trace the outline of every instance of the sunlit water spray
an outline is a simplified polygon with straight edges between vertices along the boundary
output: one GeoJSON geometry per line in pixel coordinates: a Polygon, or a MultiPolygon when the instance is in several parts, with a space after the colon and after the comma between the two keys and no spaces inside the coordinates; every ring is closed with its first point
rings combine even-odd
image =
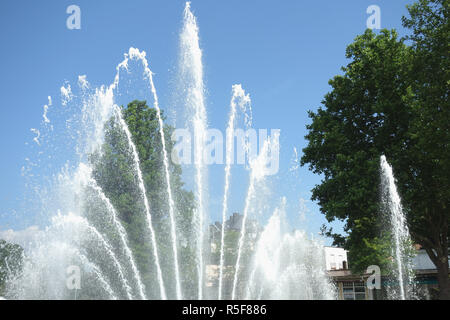
{"type": "Polygon", "coordinates": [[[93,263],[89,261],[89,260],[86,256],[82,254],[76,249],[72,249],[74,253],[74,255],[78,257],[82,263],[82,264],[88,268],[93,271],[93,272],[99,280],[104,290],[108,293],[111,300],[116,300],[118,299],[110,285],[103,275],[99,267],[93,263]]]}
{"type": "Polygon", "coordinates": [[[397,188],[392,168],[387,161],[385,155],[380,156],[381,178],[382,200],[384,205],[389,211],[390,226],[393,239],[393,246],[392,250],[396,265],[395,268],[396,278],[398,285],[398,290],[392,288],[390,294],[390,298],[403,300],[412,298],[412,288],[413,278],[411,274],[412,267],[409,255],[411,254],[412,244],[406,219],[402,206],[400,197],[397,188]]]}
{"type": "Polygon", "coordinates": [[[112,261],[114,266],[117,270],[119,277],[120,281],[123,285],[126,291],[127,298],[132,299],[131,287],[128,284],[128,282],[124,275],[123,269],[114,252],[107,240],[103,236],[96,228],[89,224],[88,220],[83,217],[69,213],[68,215],[58,216],[59,221],[54,225],[58,227],[58,224],[66,225],[72,227],[76,228],[77,232],[82,233],[83,231],[88,234],[93,236],[95,241],[98,242],[103,249],[112,261]]]}
{"type": "MultiPolygon", "coordinates": [[[[226,135],[226,154],[225,177],[224,193],[222,207],[222,217],[221,236],[220,259],[218,299],[222,300],[223,273],[224,263],[224,254],[225,244],[224,246],[226,220],[228,211],[228,203],[230,180],[233,149],[234,143],[233,145],[234,134],[236,123],[235,124],[236,116],[236,112],[239,111],[246,113],[247,109],[251,111],[250,105],[251,101],[249,95],[246,94],[241,85],[233,85],[232,90],[232,96],[230,104],[230,112],[226,135]]],[[[246,125],[251,125],[248,120],[246,125]]]]}
{"type": "Polygon", "coordinates": [[[236,296],[237,285],[240,268],[241,259],[246,233],[246,224],[251,204],[255,197],[256,184],[264,179],[267,174],[267,166],[269,153],[271,148],[276,149],[278,148],[274,144],[278,143],[278,140],[275,136],[271,139],[267,139],[260,150],[260,154],[254,159],[250,159],[250,176],[249,185],[245,201],[245,207],[244,207],[242,223],[238,245],[238,249],[237,258],[235,266],[234,276],[231,299],[234,300],[236,296]]]}
{"type": "Polygon", "coordinates": [[[183,26],[180,37],[180,70],[186,90],[186,104],[191,111],[190,122],[193,128],[194,144],[194,152],[195,176],[197,207],[195,211],[195,222],[197,226],[197,249],[198,271],[198,299],[203,299],[204,273],[204,252],[205,230],[205,203],[206,181],[207,169],[205,164],[204,145],[206,141],[207,123],[207,118],[204,95],[205,91],[203,79],[203,72],[202,53],[199,43],[199,32],[196,20],[190,9],[190,2],[187,2],[185,7],[184,14],[183,26]]]}
{"type": "MultiPolygon", "coordinates": [[[[67,299],[71,298],[92,299],[143,299],[156,296],[162,299],[173,296],[183,299],[180,277],[188,278],[191,274],[180,274],[179,250],[177,239],[176,209],[172,192],[169,161],[167,152],[163,120],[154,83],[145,52],[130,48],[124,59],[116,68],[116,75],[111,85],[93,88],[83,75],[79,77],[78,85],[81,91],[77,121],[67,120],[67,130],[77,143],[73,150],[76,156],[65,164],[58,177],[58,195],[46,200],[50,214],[65,212],[52,217],[48,227],[27,254],[23,273],[8,284],[8,298],[31,299],[67,299]],[[168,230],[158,228],[152,215],[152,207],[141,169],[141,160],[130,131],[117,104],[120,94],[119,85],[131,62],[138,62],[142,66],[146,89],[153,96],[153,105],[157,113],[163,156],[162,174],[165,178],[169,221],[168,230]],[[106,125],[111,123],[119,130],[125,145],[124,156],[127,160],[133,193],[138,203],[135,214],[141,214],[145,221],[139,235],[148,247],[150,258],[145,267],[150,270],[139,269],[143,266],[142,258],[134,252],[130,243],[134,235],[119,215],[121,211],[114,207],[112,198],[107,198],[111,191],[101,184],[89,159],[91,155],[104,152],[106,125]],[[83,289],[74,291],[66,288],[67,265],[79,265],[83,274],[83,289]],[[159,247],[156,235],[170,239],[170,254],[159,247]],[[164,259],[173,259],[173,268],[164,259]]],[[[212,293],[222,299],[225,286],[232,283],[232,298],[287,298],[329,298],[335,292],[324,280],[321,246],[309,240],[300,232],[288,234],[281,231],[283,205],[274,215],[256,243],[256,251],[252,253],[251,265],[246,265],[246,241],[249,237],[249,221],[261,197],[259,190],[267,188],[264,181],[268,174],[267,165],[270,152],[278,151],[278,134],[266,140],[258,156],[252,154],[250,158],[249,186],[244,204],[243,218],[236,250],[237,258],[232,281],[225,283],[224,239],[231,189],[232,138],[241,112],[246,118],[245,126],[251,125],[250,99],[239,84],[233,87],[228,123],[224,192],[223,199],[218,288],[212,288],[212,293]],[[323,294],[328,289],[329,295],[323,294]]],[[[207,168],[205,162],[205,145],[207,133],[207,118],[203,77],[202,52],[199,45],[199,34],[196,20],[187,2],[184,12],[180,41],[180,73],[189,126],[194,133],[194,187],[196,206],[192,223],[196,265],[198,277],[195,288],[199,300],[204,298],[206,264],[210,262],[204,256],[206,251],[208,207],[207,168]]],[[[44,109],[43,122],[49,129],[61,125],[51,115],[53,103],[50,98],[44,109]]],[[[61,88],[62,106],[67,111],[76,96],[68,83],[61,88]]],[[[36,138],[39,147],[43,146],[48,135],[36,130],[36,138]]],[[[184,296],[189,295],[187,285],[184,296]]]]}
{"type": "MultiPolygon", "coordinates": [[[[109,87],[103,86],[97,89],[91,94],[87,92],[91,87],[84,76],[79,76],[79,84],[83,94],[80,122],[81,128],[76,131],[79,136],[76,151],[81,161],[98,150],[102,144],[104,136],[104,127],[106,122],[113,117],[125,134],[134,163],[134,172],[138,180],[146,213],[147,224],[151,239],[161,298],[165,300],[166,296],[159,259],[154,230],[152,225],[151,212],[139,164],[139,158],[129,130],[121,115],[121,111],[114,103],[114,92],[118,87],[120,78],[119,73],[127,68],[129,58],[133,59],[137,57],[142,58],[145,63],[145,53],[140,53],[137,49],[131,48],[129,54],[125,54],[125,60],[120,63],[117,68],[117,73],[113,83],[109,87]]],[[[64,207],[72,208],[78,211],[82,211],[82,205],[78,203],[80,196],[82,199],[87,186],[96,191],[98,197],[106,206],[107,211],[112,217],[114,227],[121,240],[121,244],[127,257],[126,262],[130,264],[134,280],[137,286],[138,297],[146,300],[145,289],[137,267],[128,244],[125,231],[118,219],[114,208],[94,179],[90,176],[91,168],[81,162],[78,171],[72,179],[69,172],[62,173],[63,180],[62,185],[66,185],[75,190],[64,191],[61,195],[64,207]],[[74,199],[64,198],[68,196],[74,199]]],[[[61,227],[61,223],[53,219],[50,235],[38,245],[45,247],[47,242],[55,244],[59,242],[63,245],[68,242],[76,246],[83,246],[81,239],[81,231],[75,227],[82,224],[89,233],[95,236],[100,243],[103,251],[111,258],[127,298],[133,298],[132,291],[122,266],[123,262],[118,260],[112,248],[102,234],[89,224],[86,219],[79,215],[67,215],[66,218],[72,222],[72,231],[66,225],[63,229],[71,231],[58,234],[57,229],[61,227]]],[[[83,254],[77,254],[83,265],[89,262],[90,270],[96,274],[104,289],[110,293],[110,298],[117,298],[117,295],[111,293],[111,288],[102,272],[101,268],[88,261],[88,257],[83,254]]],[[[67,105],[74,96],[69,85],[61,88],[63,106],[67,105]]],[[[35,259],[40,260],[39,256],[34,255],[35,259]]],[[[63,290],[59,296],[64,297],[63,290]]],[[[147,73],[151,74],[148,68],[146,68],[147,73]]],[[[48,297],[48,292],[42,294],[48,297]]],[[[23,280],[29,275],[25,274],[23,280]]],[[[32,273],[33,269],[28,270],[32,273]]]]}
{"type": "Polygon", "coordinates": [[[172,248],[174,260],[174,265],[176,288],[176,295],[178,299],[182,299],[182,292],[180,278],[178,256],[175,214],[175,204],[173,198],[169,167],[169,162],[166,145],[166,141],[164,129],[164,125],[162,117],[157,94],[153,79],[153,75],[148,65],[148,62],[146,58],[146,54],[143,50],[141,53],[138,49],[130,48],[129,55],[129,59],[141,61],[144,69],[144,77],[148,80],[150,89],[154,100],[154,108],[156,109],[159,126],[159,131],[161,138],[165,178],[169,205],[169,213],[171,233],[172,248]]]}
{"type": "Polygon", "coordinates": [[[116,106],[115,116],[117,121],[121,126],[125,133],[128,140],[128,143],[132,151],[134,162],[135,168],[137,175],[139,185],[142,195],[144,202],[146,215],[145,215],[147,223],[149,229],[152,242],[153,251],[157,272],[157,274],[160,290],[161,299],[165,300],[167,298],[160,264],[159,259],[158,249],[156,240],[155,231],[153,227],[152,219],[149,202],[147,196],[146,189],[142,175],[138,153],[134,144],[132,138],[131,134],[125,122],[122,117],[120,109],[116,106]]]}
{"type": "Polygon", "coordinates": [[[320,243],[308,238],[304,231],[286,232],[287,227],[285,220],[286,198],[283,198],[280,205],[273,213],[259,239],[252,259],[250,276],[245,289],[245,299],[288,299],[311,300],[325,300],[336,299],[336,290],[328,278],[325,271],[325,257],[323,247],[320,243]]]}
{"type": "MultiPolygon", "coordinates": [[[[130,262],[134,277],[137,284],[140,298],[146,300],[145,289],[141,277],[140,273],[136,265],[136,263],[128,244],[127,235],[125,230],[122,225],[118,219],[117,213],[115,209],[109,200],[105,195],[94,179],[90,175],[90,170],[89,172],[88,185],[94,189],[98,194],[101,200],[106,204],[107,210],[110,215],[117,232],[119,235],[124,252],[125,251],[127,259],[130,262]]],[[[81,170],[89,170],[89,167],[80,165],[81,170]]]]}

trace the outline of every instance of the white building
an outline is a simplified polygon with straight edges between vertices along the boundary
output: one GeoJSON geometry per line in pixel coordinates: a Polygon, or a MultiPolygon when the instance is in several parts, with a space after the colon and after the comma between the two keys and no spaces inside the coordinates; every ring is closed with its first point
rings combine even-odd
{"type": "Polygon", "coordinates": [[[341,270],[348,269],[347,251],[345,249],[336,247],[329,247],[327,246],[323,249],[325,249],[325,257],[326,269],[327,271],[336,270],[341,270]]]}

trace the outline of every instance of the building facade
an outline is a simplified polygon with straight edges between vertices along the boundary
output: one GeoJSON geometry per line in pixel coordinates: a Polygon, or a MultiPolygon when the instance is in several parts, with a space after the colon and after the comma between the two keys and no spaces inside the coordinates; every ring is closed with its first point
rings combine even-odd
{"type": "MultiPolygon", "coordinates": [[[[378,300],[387,298],[387,288],[390,280],[383,276],[381,278],[381,290],[367,289],[367,281],[371,274],[353,274],[343,262],[347,260],[347,255],[342,253],[343,248],[325,247],[326,257],[326,269],[328,275],[336,285],[338,299],[343,300],[378,300]]],[[[412,266],[415,276],[415,292],[418,299],[423,299],[427,300],[437,298],[437,291],[438,287],[437,276],[437,272],[436,268],[425,251],[416,245],[416,253],[412,260],[412,266]]]]}

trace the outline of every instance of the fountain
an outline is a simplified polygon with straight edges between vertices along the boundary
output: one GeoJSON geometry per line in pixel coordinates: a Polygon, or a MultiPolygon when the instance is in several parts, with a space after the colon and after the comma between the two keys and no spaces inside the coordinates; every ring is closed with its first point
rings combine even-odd
{"type": "Polygon", "coordinates": [[[250,180],[248,189],[245,201],[245,205],[243,215],[242,223],[238,245],[238,253],[234,273],[234,277],[232,289],[232,294],[231,298],[233,301],[236,297],[236,292],[241,259],[244,243],[246,232],[246,223],[248,216],[251,202],[256,196],[256,191],[255,184],[261,181],[266,175],[265,171],[266,167],[267,156],[269,151],[269,145],[274,142],[266,140],[260,153],[258,157],[252,160],[250,164],[250,180]]]}
{"type": "Polygon", "coordinates": [[[151,237],[151,241],[154,255],[156,268],[158,277],[158,281],[160,289],[161,299],[166,300],[166,294],[163,281],[161,268],[159,262],[158,249],[156,244],[156,240],[155,233],[152,223],[152,217],[148,200],[145,186],[140,167],[140,163],[138,154],[135,146],[132,140],[131,134],[124,120],[122,119],[120,110],[115,105],[115,114],[116,118],[120,124],[126,135],[129,145],[131,149],[134,161],[134,168],[137,174],[138,179],[139,187],[145,207],[146,216],[146,220],[151,237]]]}
{"type": "MultiPolygon", "coordinates": [[[[286,198],[274,212],[267,225],[254,241],[254,250],[248,251],[250,219],[255,218],[253,209],[258,201],[258,188],[264,186],[268,176],[267,165],[270,153],[279,150],[279,135],[275,134],[264,140],[258,156],[250,157],[250,149],[246,150],[249,160],[249,182],[239,234],[234,265],[225,265],[225,222],[227,217],[231,187],[232,142],[237,118],[242,113],[246,118],[246,127],[251,125],[250,99],[240,85],[233,85],[226,137],[227,141],[220,249],[217,283],[211,296],[205,291],[208,242],[208,173],[204,158],[207,127],[207,114],[203,76],[202,52],[199,45],[199,30],[188,1],[184,10],[184,21],[180,36],[180,79],[182,79],[185,108],[188,115],[187,124],[194,136],[194,195],[196,204],[191,223],[194,251],[183,251],[183,235],[170,168],[169,151],[163,119],[153,78],[145,52],[132,47],[116,68],[116,74],[112,85],[93,88],[84,75],[79,77],[79,102],[69,83],[61,88],[62,104],[67,112],[72,106],[78,116],[65,121],[69,135],[75,137],[74,156],[65,162],[52,184],[51,198],[45,199],[50,218],[45,231],[40,234],[26,253],[22,273],[8,280],[6,298],[13,299],[175,299],[192,298],[191,287],[195,290],[194,298],[271,299],[335,299],[335,289],[325,276],[322,246],[318,242],[308,239],[303,231],[287,232],[283,226],[286,198]],[[168,217],[166,226],[156,220],[155,204],[149,195],[148,178],[144,176],[144,163],[129,127],[118,104],[121,82],[133,63],[141,67],[146,90],[151,97],[159,126],[162,165],[161,174],[164,182],[162,200],[168,217]],[[123,217],[118,204],[111,199],[111,192],[101,182],[104,164],[97,162],[108,154],[104,143],[109,139],[116,141],[121,168],[126,174],[113,181],[120,197],[123,188],[128,190],[133,198],[123,200],[133,204],[139,221],[139,233],[131,232],[130,222],[123,217]],[[68,272],[78,268],[82,276],[80,288],[73,288],[67,285],[68,272]],[[186,270],[186,252],[190,253],[195,264],[195,271],[186,270]],[[233,270],[231,279],[225,279],[225,267],[233,270]],[[224,294],[224,286],[232,288],[230,293],[224,294]],[[186,279],[193,280],[187,286],[186,279]],[[167,242],[167,247],[160,247],[167,242]]],[[[59,123],[46,117],[51,104],[50,99],[43,118],[50,135],[59,123]]],[[[40,145],[46,135],[36,137],[40,145]]],[[[119,169],[114,167],[110,172],[119,175],[119,169]]],[[[68,143],[64,146],[69,150],[72,146],[68,143]]]]}
{"type": "MultiPolygon", "coordinates": [[[[225,223],[227,216],[230,179],[230,173],[232,159],[231,159],[233,144],[235,124],[237,108],[236,109],[238,103],[240,109],[244,114],[250,107],[250,97],[246,94],[241,85],[233,85],[233,93],[230,104],[230,113],[226,135],[226,149],[225,182],[222,209],[222,221],[221,236],[220,259],[218,294],[218,299],[221,300],[222,296],[223,275],[224,263],[224,245],[225,227],[225,223]]],[[[249,120],[246,125],[250,125],[249,120]]]]}
{"type": "Polygon", "coordinates": [[[336,299],[335,287],[326,276],[322,266],[325,262],[325,257],[323,249],[317,242],[308,239],[303,231],[297,231],[288,234],[282,230],[286,228],[284,221],[286,198],[283,198],[281,204],[274,212],[258,241],[255,253],[252,259],[250,276],[245,289],[245,299],[287,299],[310,300],[327,300],[336,299]]]}
{"type": "Polygon", "coordinates": [[[411,258],[412,244],[406,220],[397,188],[392,168],[387,161],[384,155],[380,156],[381,178],[382,201],[384,206],[389,212],[389,221],[393,247],[392,246],[393,265],[392,270],[395,275],[395,285],[390,286],[389,291],[389,298],[397,300],[411,299],[414,297],[413,290],[413,286],[414,278],[412,272],[411,258]]]}
{"type": "Polygon", "coordinates": [[[195,192],[197,204],[195,212],[195,221],[197,233],[198,288],[198,299],[203,299],[204,259],[205,225],[205,208],[206,178],[207,170],[204,159],[204,147],[206,140],[207,118],[205,105],[203,75],[202,52],[199,45],[199,39],[198,28],[196,20],[190,9],[190,2],[187,1],[184,12],[184,22],[180,37],[180,45],[181,49],[180,56],[180,72],[186,86],[186,105],[192,114],[190,122],[194,138],[194,148],[195,180],[196,188],[195,192]]]}

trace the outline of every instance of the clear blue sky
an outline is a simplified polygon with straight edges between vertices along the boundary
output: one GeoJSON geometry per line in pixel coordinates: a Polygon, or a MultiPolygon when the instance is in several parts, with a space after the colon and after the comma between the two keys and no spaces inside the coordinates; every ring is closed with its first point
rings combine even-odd
{"type": "MultiPolygon", "coordinates": [[[[198,20],[205,67],[205,79],[208,90],[207,105],[210,126],[223,130],[226,124],[232,83],[241,83],[252,99],[255,128],[281,128],[281,166],[279,176],[271,182],[273,203],[277,203],[280,196],[286,196],[288,201],[288,217],[293,227],[306,229],[310,233],[317,234],[320,226],[325,220],[314,203],[305,202],[309,210],[304,221],[299,220],[298,207],[299,196],[309,201],[311,188],[321,180],[303,167],[294,175],[289,172],[294,146],[300,151],[305,145],[307,109],[317,109],[325,93],[329,91],[328,80],[340,72],[340,67],[346,64],[345,48],[359,34],[363,33],[366,27],[366,8],[373,3],[381,7],[381,28],[396,28],[402,35],[401,17],[407,13],[405,6],[413,1],[402,0],[296,1],[249,1],[235,0],[219,1],[193,0],[191,7],[198,20]]],[[[47,103],[47,96],[52,96],[55,109],[61,106],[59,90],[66,80],[75,85],[78,75],[86,74],[90,82],[96,85],[112,83],[116,67],[130,46],[147,51],[163,110],[170,101],[177,56],[178,40],[184,1],[106,1],[102,0],[88,1],[40,1],[2,0],[0,4],[0,71],[1,108],[0,125],[0,230],[12,228],[17,230],[37,223],[26,197],[25,179],[21,175],[21,168],[32,152],[39,152],[32,142],[33,134],[29,128],[38,128],[42,120],[42,106],[47,103]],[[66,29],[66,7],[76,3],[81,9],[81,30],[66,29]]],[[[215,168],[211,174],[210,189],[211,214],[213,221],[220,216],[223,176],[215,168]]],[[[247,176],[232,177],[233,198],[229,210],[242,211],[243,204],[238,195],[245,193],[247,176]]]]}

